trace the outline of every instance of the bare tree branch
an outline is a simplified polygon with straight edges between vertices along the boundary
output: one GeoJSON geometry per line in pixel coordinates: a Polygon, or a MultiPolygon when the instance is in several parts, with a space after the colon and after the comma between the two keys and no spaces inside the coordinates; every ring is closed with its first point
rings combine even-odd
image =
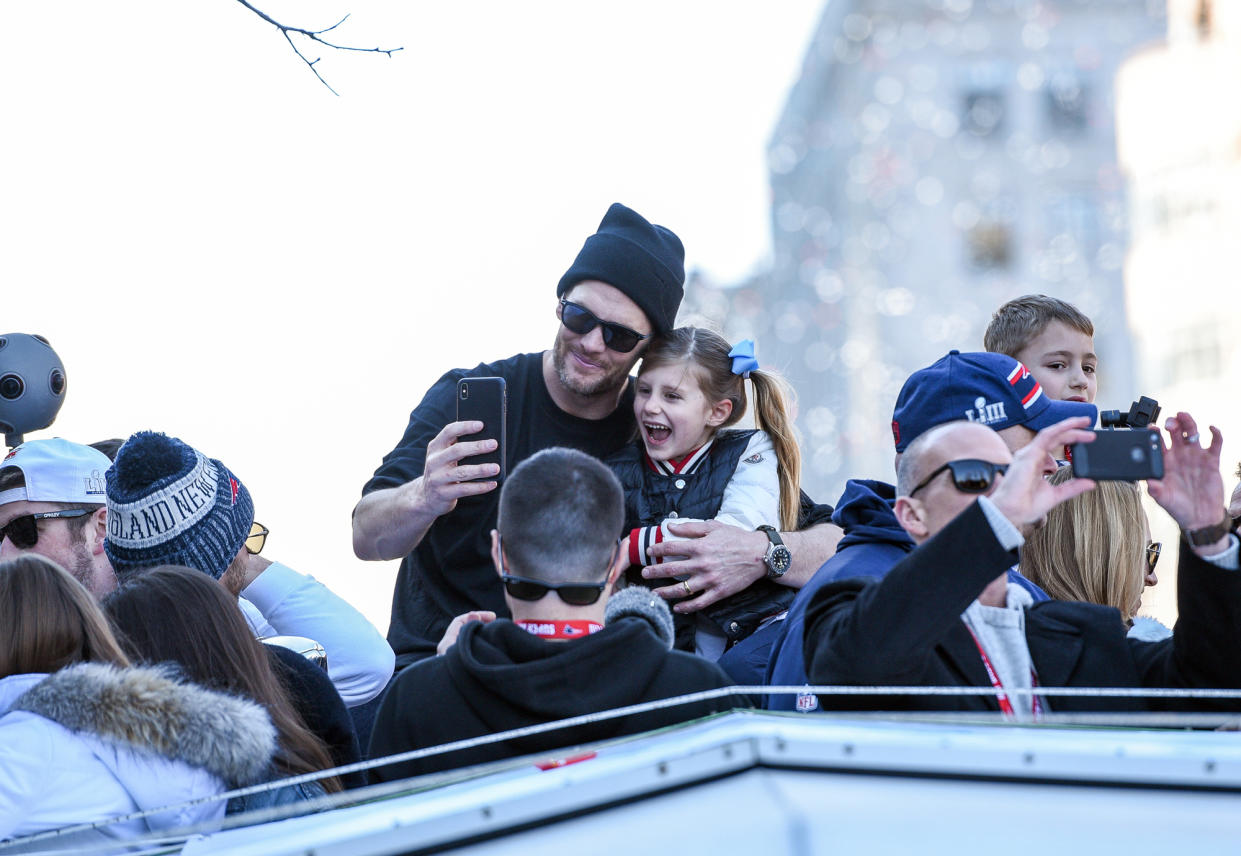
{"type": "Polygon", "coordinates": [[[387,49],[378,47],[365,48],[334,43],[323,38],[323,34],[331,32],[348,20],[348,14],[331,26],[320,30],[311,30],[282,24],[246,0],[236,1],[279,30],[295,53],[310,69],[319,81],[334,95],[340,95],[327,82],[316,67],[321,57],[310,60],[299,48],[291,36],[299,35],[309,40],[333,49],[346,51],[382,53],[390,57],[397,51],[403,50],[403,47],[387,49]]]}

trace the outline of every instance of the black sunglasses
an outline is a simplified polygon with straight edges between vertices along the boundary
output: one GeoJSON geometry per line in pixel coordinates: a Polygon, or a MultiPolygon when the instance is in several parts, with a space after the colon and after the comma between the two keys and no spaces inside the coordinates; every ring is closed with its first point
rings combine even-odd
{"type": "Polygon", "coordinates": [[[1008,464],[998,464],[976,459],[964,459],[947,462],[937,469],[909,492],[910,496],[925,487],[941,473],[950,470],[954,486],[960,491],[969,494],[981,494],[986,492],[992,485],[997,474],[1004,474],[1008,468],[1008,464]]]}
{"type": "Polygon", "coordinates": [[[606,581],[595,583],[547,583],[507,574],[503,574],[501,578],[508,594],[515,599],[525,601],[536,601],[541,599],[550,591],[555,591],[563,602],[577,606],[591,605],[597,602],[607,585],[606,581]]]}
{"type": "Polygon", "coordinates": [[[31,514],[16,517],[0,529],[0,540],[8,538],[16,548],[25,550],[33,548],[37,544],[39,535],[36,521],[44,519],[75,518],[91,514],[93,510],[81,508],[31,514]]]}
{"type": "Polygon", "coordinates": [[[1146,547],[1146,560],[1149,573],[1153,573],[1155,569],[1161,554],[1161,542],[1149,541],[1146,547]]]}
{"type": "Polygon", "coordinates": [[[601,320],[589,310],[564,298],[560,298],[561,320],[565,327],[575,334],[584,335],[600,326],[604,345],[612,350],[622,353],[629,353],[642,341],[649,337],[619,324],[601,320]]]}

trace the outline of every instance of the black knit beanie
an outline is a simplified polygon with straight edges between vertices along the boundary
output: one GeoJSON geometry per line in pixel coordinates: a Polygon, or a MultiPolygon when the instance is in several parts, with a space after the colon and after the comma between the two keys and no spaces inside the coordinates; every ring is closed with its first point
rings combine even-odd
{"type": "Polygon", "coordinates": [[[673,328],[683,293],[684,279],[684,249],[680,240],[670,229],[650,223],[636,212],[619,203],[614,203],[605,214],[596,233],[588,238],[572,265],[559,281],[556,294],[561,297],[575,284],[588,280],[599,280],[617,288],[637,304],[646,315],[655,333],[665,333],[673,328]]]}

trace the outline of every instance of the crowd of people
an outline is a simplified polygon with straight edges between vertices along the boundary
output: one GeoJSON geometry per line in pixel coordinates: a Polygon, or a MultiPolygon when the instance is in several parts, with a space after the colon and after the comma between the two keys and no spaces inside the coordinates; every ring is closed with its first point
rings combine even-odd
{"type": "Polygon", "coordinates": [[[806,688],[763,696],[727,695],[468,746],[371,768],[369,781],[392,780],[627,735],[754,703],[776,710],[982,710],[1029,722],[1050,712],[1228,708],[1229,701],[1102,696],[1046,698],[1037,687],[1240,688],[1241,576],[1238,562],[1241,485],[1226,506],[1220,433],[1181,411],[1164,422],[1163,477],[1145,482],[1150,498],[1179,525],[1178,620],[1171,630],[1137,613],[1164,549],[1152,540],[1136,483],[1073,477],[1072,447],[1095,441],[1097,366],[1091,321],[1068,302],[1034,294],[997,308],[980,351],[952,352],[908,377],[893,407],[894,476],[851,479],[833,509],[803,492],[791,388],[758,360],[754,343],[675,323],[684,288],[683,247],[674,233],[615,203],[556,285],[558,333],[551,349],[446,372],[413,410],[405,433],[365,486],[352,518],[354,551],[363,560],[401,559],[387,640],[343,598],[309,576],[262,556],[266,533],[245,484],[219,460],[155,430],[89,445],[58,439],[29,440],[7,453],[0,475],[0,840],[82,823],[77,839],[132,837],[364,785],[369,776],[356,772],[279,785],[286,777],[734,684],[806,688]],[[483,377],[505,380],[505,430],[479,440],[484,423],[456,418],[458,382],[483,377]],[[990,686],[986,695],[883,695],[883,687],[990,686]],[[324,667],[271,637],[311,639],[327,655],[324,667]],[[260,781],[273,788],[213,801],[198,800],[260,781]],[[875,687],[873,695],[814,693],[811,686],[875,687]]]}

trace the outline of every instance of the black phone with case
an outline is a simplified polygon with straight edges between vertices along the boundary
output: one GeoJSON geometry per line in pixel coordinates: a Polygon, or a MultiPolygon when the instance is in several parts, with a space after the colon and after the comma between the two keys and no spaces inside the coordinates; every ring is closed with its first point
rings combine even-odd
{"type": "Polygon", "coordinates": [[[505,379],[500,377],[470,377],[459,380],[457,386],[457,421],[481,421],[484,427],[481,432],[461,437],[459,441],[473,441],[491,439],[497,440],[497,448],[490,453],[462,458],[460,463],[469,465],[492,463],[499,465],[499,475],[480,477],[474,481],[495,481],[500,484],[505,478],[506,425],[507,407],[505,379]]]}
{"type": "Polygon", "coordinates": [[[1162,439],[1158,431],[1139,429],[1103,429],[1095,432],[1095,441],[1088,443],[1078,443],[1071,446],[1073,475],[1101,481],[1135,481],[1164,478],[1162,439]]]}

